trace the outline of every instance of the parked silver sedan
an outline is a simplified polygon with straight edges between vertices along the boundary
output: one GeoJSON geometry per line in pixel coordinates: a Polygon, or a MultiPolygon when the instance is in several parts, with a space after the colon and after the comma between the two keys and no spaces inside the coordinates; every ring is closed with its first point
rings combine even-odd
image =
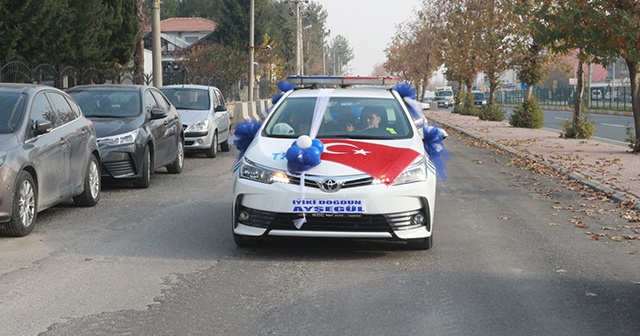
{"type": "Polygon", "coordinates": [[[217,157],[218,149],[229,152],[230,118],[223,95],[219,89],[213,86],[195,85],[170,85],[159,88],[176,108],[183,122],[185,134],[185,151],[203,151],[207,157],[212,158],[217,157]]]}
{"type": "Polygon", "coordinates": [[[98,202],[100,194],[100,157],[93,124],[83,116],[80,109],[74,100],[64,92],[48,86],[27,84],[0,84],[0,234],[8,236],[27,236],[35,227],[37,213],[71,198],[80,206],[94,206],[98,202]]]}

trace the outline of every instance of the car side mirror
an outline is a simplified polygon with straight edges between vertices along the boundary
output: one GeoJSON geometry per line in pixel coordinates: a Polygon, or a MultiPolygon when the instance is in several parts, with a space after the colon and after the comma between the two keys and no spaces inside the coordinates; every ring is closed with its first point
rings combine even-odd
{"type": "Polygon", "coordinates": [[[166,111],[161,109],[151,109],[150,114],[152,120],[165,118],[168,115],[166,111]]]}
{"type": "Polygon", "coordinates": [[[37,119],[34,126],[35,136],[48,133],[52,130],[53,126],[51,122],[47,120],[41,119],[37,119]]]}
{"type": "Polygon", "coordinates": [[[214,111],[217,112],[226,112],[227,110],[226,106],[224,105],[219,105],[215,107],[214,111]]]}

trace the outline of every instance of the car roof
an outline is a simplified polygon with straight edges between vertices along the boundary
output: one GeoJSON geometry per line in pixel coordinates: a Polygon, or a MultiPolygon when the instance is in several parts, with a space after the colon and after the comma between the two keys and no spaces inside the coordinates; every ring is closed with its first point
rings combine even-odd
{"type": "Polygon", "coordinates": [[[153,88],[150,86],[145,85],[127,84],[100,84],[96,85],[83,85],[75,86],[69,89],[69,91],[80,90],[108,90],[113,91],[117,90],[126,91],[137,91],[148,88],[153,88]]]}
{"type": "Polygon", "coordinates": [[[0,90],[5,91],[13,91],[26,92],[34,90],[49,89],[58,91],[62,91],[51,86],[41,84],[21,83],[0,83],[0,90]]]}
{"type": "MultiPolygon", "coordinates": [[[[332,97],[348,97],[371,98],[378,98],[395,99],[391,92],[391,90],[386,90],[367,88],[335,88],[331,94],[332,97]]],[[[295,89],[288,97],[316,97],[319,95],[320,89],[295,89]]]]}
{"type": "Polygon", "coordinates": [[[160,89],[167,88],[183,88],[200,89],[217,88],[214,86],[205,85],[189,84],[174,84],[172,85],[164,85],[160,87],[160,89]]]}

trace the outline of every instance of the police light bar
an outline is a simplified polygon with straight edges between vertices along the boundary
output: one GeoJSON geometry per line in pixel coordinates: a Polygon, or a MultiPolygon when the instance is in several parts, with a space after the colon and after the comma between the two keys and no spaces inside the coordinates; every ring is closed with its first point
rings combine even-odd
{"type": "Polygon", "coordinates": [[[371,76],[367,77],[355,76],[290,76],[286,78],[289,83],[299,85],[335,85],[339,86],[358,85],[394,85],[398,83],[400,77],[386,76],[371,76]]]}

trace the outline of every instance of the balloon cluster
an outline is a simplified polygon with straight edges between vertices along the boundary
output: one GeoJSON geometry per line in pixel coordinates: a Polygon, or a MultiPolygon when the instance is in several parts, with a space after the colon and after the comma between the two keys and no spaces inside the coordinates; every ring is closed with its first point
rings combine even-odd
{"type": "Polygon", "coordinates": [[[414,119],[418,119],[422,118],[421,113],[419,112],[422,108],[416,100],[416,95],[415,91],[409,83],[405,82],[401,82],[396,84],[393,88],[403,99],[407,104],[407,106],[411,114],[414,119]]]}
{"type": "Polygon", "coordinates": [[[253,140],[257,131],[261,128],[262,123],[255,120],[246,119],[244,122],[236,126],[234,130],[234,137],[235,135],[234,143],[240,152],[240,156],[242,156],[250,144],[253,140]]]}
{"type": "Polygon", "coordinates": [[[287,167],[289,171],[300,173],[318,165],[321,161],[320,157],[324,149],[324,146],[320,140],[316,139],[312,139],[307,135],[303,135],[293,142],[291,146],[287,151],[285,155],[287,161],[287,167]]]}
{"type": "Polygon", "coordinates": [[[272,97],[272,104],[274,105],[281,99],[284,94],[285,93],[296,88],[296,86],[297,85],[288,83],[286,80],[283,80],[279,82],[278,81],[277,86],[281,91],[280,93],[273,94],[272,97]]]}
{"type": "Polygon", "coordinates": [[[445,174],[446,163],[449,158],[449,152],[445,148],[442,142],[444,139],[445,132],[437,126],[432,126],[425,124],[423,127],[424,138],[423,142],[425,150],[429,155],[430,160],[434,163],[439,176],[444,180],[446,180],[446,172],[445,174]]]}

